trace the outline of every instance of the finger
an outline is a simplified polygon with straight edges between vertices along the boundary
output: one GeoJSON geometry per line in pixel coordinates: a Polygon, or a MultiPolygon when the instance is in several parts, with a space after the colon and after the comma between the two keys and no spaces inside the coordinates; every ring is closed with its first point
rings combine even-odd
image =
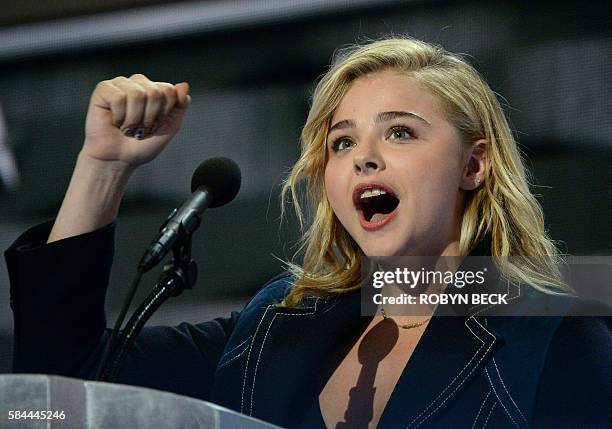
{"type": "Polygon", "coordinates": [[[150,81],[146,76],[139,74],[135,74],[130,77],[130,80],[134,81],[143,87],[146,93],[146,103],[142,123],[145,133],[150,133],[156,121],[163,116],[166,100],[165,94],[160,86],[155,82],[150,81]]]}
{"type": "Polygon", "coordinates": [[[123,77],[113,79],[112,83],[126,93],[126,111],[125,118],[121,126],[124,131],[129,128],[133,130],[134,129],[142,124],[145,112],[147,101],[147,92],[140,84],[131,79],[123,77]]]}
{"type": "Polygon", "coordinates": [[[189,95],[189,90],[190,88],[188,82],[184,82],[173,85],[176,89],[177,93],[177,99],[178,99],[177,103],[179,108],[185,108],[189,105],[191,98],[189,95]]]}
{"type": "Polygon", "coordinates": [[[167,122],[169,114],[177,103],[177,92],[175,88],[172,84],[165,82],[155,82],[156,86],[162,93],[164,98],[163,109],[160,109],[158,116],[157,116],[151,129],[150,128],[148,133],[155,134],[162,125],[167,122]]]}
{"type": "Polygon", "coordinates": [[[184,82],[174,85],[176,89],[177,93],[177,102],[174,107],[169,114],[168,118],[179,128],[187,109],[191,102],[191,96],[188,94],[189,90],[189,83],[184,82]]]}
{"type": "MultiPolygon", "coordinates": [[[[168,119],[179,127],[186,112],[191,102],[191,96],[187,92],[189,88],[187,84],[178,88],[177,89],[177,102],[174,107],[168,115],[168,119]]],[[[179,84],[174,86],[176,87],[182,84],[179,84]]]]}
{"type": "Polygon", "coordinates": [[[191,98],[188,94],[189,86],[185,81],[183,83],[172,85],[176,93],[176,102],[164,119],[163,126],[168,126],[175,131],[180,128],[186,112],[191,102],[191,98]]]}
{"type": "Polygon", "coordinates": [[[173,129],[177,130],[180,128],[186,113],[191,101],[191,96],[187,95],[184,103],[182,104],[177,103],[168,115],[166,116],[167,122],[173,129]]]}
{"type": "Polygon", "coordinates": [[[161,91],[163,92],[165,100],[164,107],[163,111],[158,120],[163,120],[172,110],[177,102],[178,98],[176,88],[172,84],[164,82],[156,82],[156,84],[161,91]]]}
{"type": "Polygon", "coordinates": [[[125,92],[113,84],[111,80],[107,80],[99,83],[96,88],[92,97],[92,101],[96,106],[106,110],[110,110],[112,118],[112,123],[117,127],[121,127],[125,119],[126,113],[126,106],[127,96],[125,92]]]}

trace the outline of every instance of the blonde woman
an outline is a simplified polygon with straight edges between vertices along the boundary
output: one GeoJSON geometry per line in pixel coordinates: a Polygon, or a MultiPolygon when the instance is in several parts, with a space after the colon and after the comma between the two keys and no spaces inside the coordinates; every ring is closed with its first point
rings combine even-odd
{"type": "MultiPolygon", "coordinates": [[[[304,263],[289,263],[289,271],[270,280],[239,314],[194,325],[145,328],[115,381],[167,390],[210,401],[282,426],[294,428],[444,428],[603,427],[612,420],[608,404],[612,398],[610,317],[570,317],[587,304],[572,296],[559,273],[555,248],[545,233],[542,211],[529,189],[519,152],[501,108],[491,89],[466,61],[435,46],[408,38],[382,40],[340,51],[336,61],[318,83],[302,137],[302,153],[285,183],[284,195],[292,198],[300,219],[304,219],[297,188],[304,182],[310,217],[303,238],[304,263]],[[444,317],[434,313],[411,316],[390,316],[380,310],[374,317],[360,314],[361,256],[464,256],[471,255],[513,256],[519,259],[497,259],[499,284],[522,284],[524,293],[512,297],[510,317],[487,316],[492,309],[444,317]],[[548,317],[518,317],[524,310],[545,301],[559,304],[565,314],[548,317]],[[161,362],[173,361],[172,371],[160,374],[161,362]]],[[[189,104],[188,85],[153,82],[141,75],[101,82],[93,93],[87,119],[85,142],[57,220],[26,232],[7,252],[15,320],[15,371],[52,373],[92,378],[109,334],[103,319],[104,296],[111,261],[113,224],[127,181],[136,167],[155,158],[176,133],[189,104]]]]}

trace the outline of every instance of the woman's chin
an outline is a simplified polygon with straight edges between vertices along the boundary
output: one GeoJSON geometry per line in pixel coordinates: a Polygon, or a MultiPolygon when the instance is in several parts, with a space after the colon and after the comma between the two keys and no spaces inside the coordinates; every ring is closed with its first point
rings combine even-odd
{"type": "Polygon", "coordinates": [[[383,243],[381,244],[367,244],[361,247],[362,250],[367,257],[383,257],[400,256],[404,254],[401,247],[383,243]]]}

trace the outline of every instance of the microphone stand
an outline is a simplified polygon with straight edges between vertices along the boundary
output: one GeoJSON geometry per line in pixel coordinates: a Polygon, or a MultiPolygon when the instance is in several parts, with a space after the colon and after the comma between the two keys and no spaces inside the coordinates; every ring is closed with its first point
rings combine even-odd
{"type": "Polygon", "coordinates": [[[172,249],[173,255],[172,263],[165,265],[156,285],[153,290],[136,310],[121,333],[116,347],[113,351],[113,356],[108,366],[102,373],[100,380],[112,382],[120,368],[127,353],[133,344],[137,336],[147,321],[158,308],[171,296],[178,296],[186,289],[192,289],[197,279],[197,264],[191,257],[192,234],[188,234],[184,240],[180,240],[172,249]]]}

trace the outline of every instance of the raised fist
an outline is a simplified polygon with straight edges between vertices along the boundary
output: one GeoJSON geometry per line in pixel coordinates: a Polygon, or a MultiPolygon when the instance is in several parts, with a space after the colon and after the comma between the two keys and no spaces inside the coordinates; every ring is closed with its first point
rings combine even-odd
{"type": "Polygon", "coordinates": [[[172,84],[163,82],[153,82],[143,75],[135,74],[128,78],[120,77],[100,82],[96,87],[91,97],[86,121],[85,140],[82,154],[99,161],[107,161],[111,164],[118,162],[133,168],[152,160],[161,152],[180,128],[185,114],[190,102],[189,87],[187,83],[172,84]]]}

